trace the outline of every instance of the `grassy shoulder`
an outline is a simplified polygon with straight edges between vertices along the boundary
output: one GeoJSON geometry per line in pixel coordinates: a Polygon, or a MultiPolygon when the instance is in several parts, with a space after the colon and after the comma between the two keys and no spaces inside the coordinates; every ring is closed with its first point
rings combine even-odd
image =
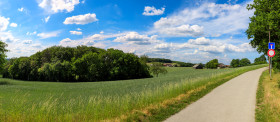
{"type": "Polygon", "coordinates": [[[257,98],[256,117],[256,122],[279,122],[280,120],[280,73],[273,73],[272,75],[272,79],[269,78],[269,74],[268,70],[264,72],[263,73],[259,82],[257,94],[257,98]]]}

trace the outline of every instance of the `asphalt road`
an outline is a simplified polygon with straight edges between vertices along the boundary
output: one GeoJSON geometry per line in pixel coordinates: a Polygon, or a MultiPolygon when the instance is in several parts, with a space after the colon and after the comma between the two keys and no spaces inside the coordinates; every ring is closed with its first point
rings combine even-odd
{"type": "Polygon", "coordinates": [[[262,68],[256,70],[247,72],[221,85],[197,101],[191,104],[187,107],[178,113],[165,120],[167,122],[255,122],[255,115],[256,93],[259,79],[263,71],[268,68],[262,68]]]}

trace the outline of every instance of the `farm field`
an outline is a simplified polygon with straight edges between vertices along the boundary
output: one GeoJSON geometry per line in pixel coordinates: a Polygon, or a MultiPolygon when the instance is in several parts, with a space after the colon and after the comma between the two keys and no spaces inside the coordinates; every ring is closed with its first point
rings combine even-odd
{"type": "Polygon", "coordinates": [[[124,116],[129,115],[132,111],[145,109],[148,106],[158,104],[165,100],[173,98],[188,91],[207,84],[211,81],[215,82],[215,79],[221,79],[225,76],[235,76],[247,71],[263,67],[268,65],[257,65],[253,66],[250,66],[238,68],[216,69],[211,69],[195,70],[191,68],[179,67],[167,67],[168,73],[165,75],[159,75],[159,77],[140,79],[115,81],[97,82],[66,83],[54,82],[46,82],[24,81],[0,78],[0,121],[92,121],[117,119],[118,120],[124,116]]]}

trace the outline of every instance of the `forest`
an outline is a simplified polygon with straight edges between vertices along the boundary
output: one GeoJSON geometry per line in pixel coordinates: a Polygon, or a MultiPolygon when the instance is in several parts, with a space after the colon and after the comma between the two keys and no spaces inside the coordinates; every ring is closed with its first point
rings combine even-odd
{"type": "Polygon", "coordinates": [[[115,49],[107,49],[107,50],[94,47],[81,46],[73,47],[68,47],[54,46],[46,49],[42,51],[36,53],[28,57],[13,58],[6,62],[4,66],[3,77],[23,80],[38,81],[72,82],[91,81],[119,80],[129,79],[146,78],[151,77],[149,72],[149,68],[146,64],[146,59],[139,58],[137,55],[129,53],[124,53],[123,51],[115,49]]]}

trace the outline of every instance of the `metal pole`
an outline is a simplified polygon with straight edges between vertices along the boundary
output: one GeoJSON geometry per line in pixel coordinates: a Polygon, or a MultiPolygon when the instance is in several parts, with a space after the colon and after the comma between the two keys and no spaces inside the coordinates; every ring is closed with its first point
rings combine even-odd
{"type": "MultiPolygon", "coordinates": [[[[269,66],[270,78],[271,80],[271,60],[269,56],[269,66]]],[[[270,42],[270,30],[269,32],[269,44],[270,42]]]]}
{"type": "Polygon", "coordinates": [[[272,77],[271,76],[272,64],[272,57],[271,57],[270,70],[270,80],[272,77]]]}

